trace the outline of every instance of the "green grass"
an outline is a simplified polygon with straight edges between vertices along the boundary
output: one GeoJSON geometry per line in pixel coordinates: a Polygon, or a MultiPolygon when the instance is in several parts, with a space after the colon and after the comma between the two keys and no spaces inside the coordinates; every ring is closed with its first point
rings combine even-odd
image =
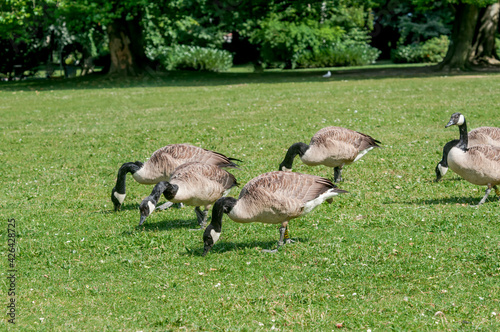
{"type": "MultiPolygon", "coordinates": [[[[0,84],[1,141],[0,216],[4,226],[0,228],[2,271],[7,269],[7,218],[17,219],[17,330],[100,330],[153,331],[158,330],[261,331],[334,330],[339,322],[345,330],[364,331],[410,330],[499,330],[500,312],[500,206],[493,194],[481,208],[469,207],[481,199],[485,188],[472,185],[449,171],[441,183],[433,183],[435,164],[440,160],[443,143],[458,137],[458,128],[443,128],[453,111],[465,113],[470,128],[487,125],[499,127],[500,75],[397,77],[335,76],[324,80],[317,71],[292,71],[288,73],[236,73],[218,74],[174,73],[154,79],[121,82],[104,79],[77,78],[72,80],[28,81],[0,84]],[[279,235],[275,226],[259,224],[237,224],[224,217],[222,238],[205,258],[200,256],[203,246],[201,232],[187,231],[197,225],[192,207],[154,213],[139,229],[139,203],[153,187],[140,185],[128,176],[127,197],[121,212],[113,213],[110,193],[121,163],[147,159],[157,149],[168,144],[186,142],[244,160],[241,169],[233,172],[242,185],[261,173],[276,170],[290,144],[308,140],[320,128],[332,125],[342,126],[366,133],[381,141],[384,147],[370,152],[361,161],[346,167],[339,187],[350,192],[290,223],[290,236],[297,241],[274,254],[261,253],[261,249],[275,247],[279,235]]],[[[297,157],[293,170],[332,178],[333,171],[325,167],[306,168],[297,157]]],[[[7,308],[7,280],[2,273],[2,307],[7,308]]],[[[1,328],[13,328],[2,315],[1,328]]]]}

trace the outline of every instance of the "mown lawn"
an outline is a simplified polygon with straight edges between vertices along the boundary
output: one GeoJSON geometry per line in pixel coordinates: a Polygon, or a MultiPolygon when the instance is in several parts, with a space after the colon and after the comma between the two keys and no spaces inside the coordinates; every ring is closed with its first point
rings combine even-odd
{"type": "MultiPolygon", "coordinates": [[[[7,311],[8,270],[7,219],[16,219],[16,329],[62,331],[70,330],[151,331],[160,330],[249,331],[334,330],[375,331],[398,330],[500,330],[500,206],[493,194],[483,206],[474,208],[486,190],[460,179],[450,171],[439,184],[432,182],[444,143],[458,136],[458,127],[443,128],[454,111],[465,114],[470,129],[484,125],[500,127],[500,75],[422,76],[397,78],[344,75],[323,79],[319,70],[288,73],[172,74],[153,79],[120,82],[101,78],[80,78],[63,81],[28,81],[0,84],[1,143],[0,147],[1,221],[2,308],[7,311]],[[232,171],[242,185],[261,173],[277,169],[288,147],[296,141],[307,142],[319,128],[333,125],[347,127],[370,135],[382,142],[384,148],[371,151],[360,161],[344,169],[341,188],[350,192],[290,223],[290,234],[297,242],[281,249],[277,254],[262,254],[261,249],[275,247],[279,235],[275,226],[259,224],[239,225],[224,217],[222,238],[205,258],[200,256],[203,247],[202,233],[189,231],[197,223],[191,206],[152,214],[143,227],[139,227],[139,203],[153,187],[140,185],[128,176],[127,195],[122,211],[114,213],[109,196],[120,164],[130,161],[145,161],[157,149],[170,143],[189,143],[244,160],[240,170],[232,171]]],[[[296,158],[293,170],[333,178],[333,170],[323,167],[308,168],[296,158]]],[[[14,328],[2,314],[1,328],[14,328]]]]}

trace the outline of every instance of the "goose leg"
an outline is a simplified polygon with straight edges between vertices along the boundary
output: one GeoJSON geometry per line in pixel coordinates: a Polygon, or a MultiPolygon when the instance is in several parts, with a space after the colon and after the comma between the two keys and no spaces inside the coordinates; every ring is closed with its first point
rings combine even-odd
{"type": "Polygon", "coordinates": [[[340,166],[338,167],[334,167],[334,182],[337,183],[342,181],[341,173],[342,171],[342,167],[340,166]]]}
{"type": "Polygon", "coordinates": [[[197,216],[199,227],[200,225],[200,228],[192,229],[193,230],[203,230],[205,227],[207,219],[208,210],[206,209],[203,211],[202,212],[199,206],[198,206],[194,209],[197,216]]]}
{"type": "Polygon", "coordinates": [[[272,250],[264,249],[263,248],[262,252],[271,253],[276,253],[281,246],[288,243],[293,243],[294,241],[289,238],[289,232],[288,234],[287,223],[289,222],[286,222],[285,225],[283,225],[279,228],[280,238],[278,242],[277,248],[272,250]]]}
{"type": "Polygon", "coordinates": [[[285,244],[294,243],[295,241],[290,238],[289,235],[288,229],[289,228],[285,227],[284,240],[285,244]]]}
{"type": "Polygon", "coordinates": [[[477,205],[478,206],[482,205],[484,202],[485,204],[485,202],[489,195],[491,191],[492,187],[489,185],[488,184],[488,188],[487,188],[484,196],[481,200],[477,205]]]}
{"type": "Polygon", "coordinates": [[[156,209],[159,210],[165,210],[171,207],[174,203],[170,202],[167,202],[162,205],[157,207],[156,209]]]}

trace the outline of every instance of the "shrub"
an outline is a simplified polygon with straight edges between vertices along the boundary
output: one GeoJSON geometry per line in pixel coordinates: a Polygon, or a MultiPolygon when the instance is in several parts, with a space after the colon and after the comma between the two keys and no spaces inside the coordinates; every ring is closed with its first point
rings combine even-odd
{"type": "Polygon", "coordinates": [[[421,63],[425,62],[430,63],[434,63],[441,62],[444,58],[448,49],[449,41],[447,36],[443,35],[443,36],[433,38],[421,44],[416,44],[401,46],[392,51],[391,57],[394,62],[399,63],[421,63]]]}
{"type": "Polygon", "coordinates": [[[195,46],[179,45],[168,47],[158,48],[156,54],[149,54],[150,57],[158,60],[166,69],[171,70],[179,69],[209,71],[218,72],[226,71],[231,68],[233,57],[231,53],[227,51],[218,49],[195,46]]]}
{"type": "Polygon", "coordinates": [[[309,68],[318,67],[347,66],[353,66],[364,65],[374,63],[380,54],[379,50],[370,46],[367,43],[348,41],[335,43],[328,47],[323,47],[316,51],[308,50],[298,53],[294,60],[297,67],[309,68]]]}

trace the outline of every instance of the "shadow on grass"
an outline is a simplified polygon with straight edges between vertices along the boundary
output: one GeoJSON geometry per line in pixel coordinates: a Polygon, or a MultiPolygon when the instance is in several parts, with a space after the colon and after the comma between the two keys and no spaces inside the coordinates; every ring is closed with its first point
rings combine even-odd
{"type": "MultiPolygon", "coordinates": [[[[388,200],[383,203],[385,204],[390,204],[423,205],[436,205],[459,204],[464,204],[475,205],[481,200],[482,196],[455,196],[453,197],[440,198],[432,199],[420,199],[409,201],[396,201],[388,200]]],[[[489,201],[494,200],[491,196],[486,203],[489,201]]]]}
{"type": "Polygon", "coordinates": [[[0,82],[0,89],[13,91],[22,90],[50,90],[87,89],[118,88],[146,87],[185,86],[206,86],[239,85],[258,83],[291,83],[316,82],[329,83],[337,81],[395,78],[403,78],[470,75],[480,76],[500,72],[499,68],[494,67],[466,72],[457,72],[439,71],[436,66],[403,66],[399,65],[379,66],[374,65],[355,69],[345,68],[331,71],[332,75],[329,79],[321,77],[328,68],[314,70],[306,69],[294,70],[266,71],[262,73],[237,73],[233,72],[223,73],[198,72],[188,71],[156,72],[136,78],[118,78],[97,73],[81,77],[66,79],[59,78],[51,79],[42,79],[8,82],[0,82]]]}
{"type": "MultiPolygon", "coordinates": [[[[208,256],[211,254],[219,254],[246,249],[262,248],[263,249],[276,249],[277,245],[277,239],[270,241],[262,241],[240,242],[229,242],[221,241],[217,242],[207,255],[208,256]]],[[[187,252],[181,252],[178,254],[182,255],[197,256],[202,256],[203,250],[203,245],[201,242],[201,245],[194,248],[186,248],[187,252]]],[[[292,238],[296,243],[287,244],[280,248],[277,254],[284,249],[291,246],[301,245],[310,241],[306,238],[292,238]]],[[[264,252],[261,254],[269,254],[264,252]]]]}
{"type": "MultiPolygon", "coordinates": [[[[169,219],[166,216],[165,220],[160,221],[155,223],[151,223],[147,220],[141,225],[136,226],[136,230],[151,231],[168,231],[173,229],[177,229],[186,228],[194,231],[198,231],[202,235],[202,231],[198,229],[199,227],[197,219],[169,219]]],[[[137,220],[137,224],[138,224],[140,218],[138,213],[137,220]]]]}

